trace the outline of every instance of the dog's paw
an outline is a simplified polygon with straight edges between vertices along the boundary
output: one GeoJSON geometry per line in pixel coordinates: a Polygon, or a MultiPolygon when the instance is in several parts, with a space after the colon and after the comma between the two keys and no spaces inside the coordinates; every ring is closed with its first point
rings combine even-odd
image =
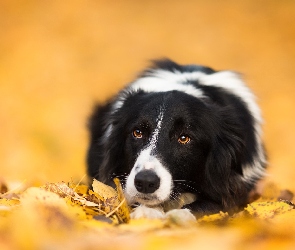
{"type": "Polygon", "coordinates": [[[153,208],[142,205],[138,206],[140,207],[135,208],[131,214],[130,215],[131,219],[147,218],[150,219],[161,219],[165,218],[165,214],[163,210],[162,209],[157,207],[153,208]]]}
{"type": "Polygon", "coordinates": [[[189,209],[174,209],[167,212],[165,217],[169,220],[178,225],[185,225],[193,223],[196,223],[196,217],[191,213],[189,209]]]}

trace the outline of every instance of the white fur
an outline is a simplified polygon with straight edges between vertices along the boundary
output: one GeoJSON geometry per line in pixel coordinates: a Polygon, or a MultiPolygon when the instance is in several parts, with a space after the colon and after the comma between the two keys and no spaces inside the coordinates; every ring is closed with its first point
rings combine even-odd
{"type": "Polygon", "coordinates": [[[168,199],[169,199],[170,194],[173,186],[172,177],[168,170],[167,170],[155,156],[151,155],[151,146],[141,152],[134,165],[127,179],[126,184],[125,194],[129,204],[136,202],[145,203],[148,205],[156,205],[168,199]],[[140,199],[141,195],[137,190],[134,184],[134,180],[137,173],[143,170],[153,170],[160,179],[160,187],[152,194],[147,195],[147,196],[155,198],[151,201],[144,201],[140,199]]]}
{"type": "Polygon", "coordinates": [[[162,126],[162,123],[164,115],[164,108],[160,108],[160,112],[157,119],[157,125],[153,133],[152,132],[152,136],[150,140],[150,146],[153,150],[156,146],[156,142],[157,144],[159,134],[162,126]]]}
{"type": "Polygon", "coordinates": [[[133,211],[130,215],[131,219],[138,219],[142,218],[155,219],[161,219],[165,218],[165,214],[163,210],[161,208],[157,207],[153,208],[142,205],[139,206],[133,210],[133,211]]]}
{"type": "MultiPolygon", "coordinates": [[[[203,97],[203,92],[199,89],[198,89],[191,85],[187,84],[183,84],[183,77],[182,75],[178,75],[171,72],[165,71],[161,70],[163,71],[157,71],[157,74],[150,76],[141,78],[136,81],[131,85],[131,89],[135,91],[142,90],[146,92],[166,92],[176,90],[187,94],[195,97],[199,98],[203,97]],[[177,76],[182,76],[180,77],[177,76]]],[[[204,74],[200,72],[196,72],[195,76],[199,77],[204,74]]]]}
{"type": "Polygon", "coordinates": [[[168,211],[165,216],[167,218],[173,221],[177,224],[181,225],[185,225],[190,222],[196,222],[196,217],[191,213],[189,209],[174,209],[169,211],[168,211]]]}
{"type": "Polygon", "coordinates": [[[259,155],[257,160],[256,158],[253,163],[254,164],[243,166],[243,175],[242,180],[246,182],[250,182],[250,183],[255,180],[255,178],[265,177],[267,174],[266,175],[265,170],[262,166],[262,164],[266,164],[266,161],[265,156],[262,156],[262,161],[259,161],[259,155]]]}
{"type": "Polygon", "coordinates": [[[139,202],[148,205],[156,205],[168,199],[172,190],[173,184],[172,177],[168,170],[164,167],[158,158],[153,154],[153,150],[157,147],[156,146],[161,128],[164,114],[164,111],[161,107],[158,117],[157,121],[157,125],[151,136],[148,147],[142,150],[139,155],[127,179],[126,183],[126,187],[125,194],[128,201],[131,204],[135,202],[139,202]],[[160,185],[158,189],[152,194],[144,195],[146,196],[154,199],[150,201],[143,200],[141,199],[142,193],[138,192],[134,184],[134,181],[136,174],[144,170],[153,170],[160,179],[160,185]]]}
{"type": "Polygon", "coordinates": [[[191,213],[189,209],[175,209],[171,210],[166,213],[165,213],[161,207],[149,207],[144,205],[140,205],[134,209],[130,215],[131,219],[138,219],[142,218],[153,219],[167,219],[173,221],[173,223],[180,225],[187,225],[190,223],[195,223],[196,221],[196,217],[191,213]]]}
{"type": "MultiPolygon", "coordinates": [[[[125,99],[129,92],[137,91],[142,90],[147,93],[156,92],[165,92],[172,91],[176,90],[198,98],[204,97],[202,90],[198,89],[191,85],[187,84],[182,84],[187,80],[184,75],[180,73],[167,71],[163,70],[156,70],[148,76],[143,77],[138,79],[129,86],[125,92],[121,93],[117,102],[114,104],[113,109],[115,110],[119,109],[124,105],[125,99]]],[[[193,77],[197,78],[205,74],[201,72],[194,72],[193,77]]]]}

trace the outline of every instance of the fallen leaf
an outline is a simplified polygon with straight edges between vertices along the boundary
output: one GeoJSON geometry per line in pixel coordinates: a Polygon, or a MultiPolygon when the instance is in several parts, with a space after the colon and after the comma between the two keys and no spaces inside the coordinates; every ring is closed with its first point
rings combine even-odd
{"type": "Polygon", "coordinates": [[[272,218],[276,215],[285,213],[292,210],[294,206],[283,201],[272,201],[268,202],[254,202],[248,205],[244,210],[252,216],[262,219],[268,219],[272,218]]]}
{"type": "Polygon", "coordinates": [[[220,212],[219,213],[210,215],[206,215],[199,219],[198,220],[199,223],[213,223],[215,224],[226,221],[229,217],[228,213],[220,212]]]}
{"type": "Polygon", "coordinates": [[[60,183],[47,183],[44,187],[45,190],[55,193],[62,197],[70,196],[74,196],[75,194],[74,190],[67,185],[66,183],[62,182],[60,183]]]}
{"type": "Polygon", "coordinates": [[[117,214],[120,220],[121,221],[125,223],[129,222],[130,218],[130,209],[128,205],[125,197],[124,194],[121,184],[119,179],[115,178],[114,181],[116,185],[117,192],[118,198],[120,202],[119,206],[118,204],[117,214]]]}
{"type": "Polygon", "coordinates": [[[105,184],[94,179],[92,185],[93,191],[96,193],[105,200],[112,198],[117,197],[117,193],[115,189],[105,184]]]}

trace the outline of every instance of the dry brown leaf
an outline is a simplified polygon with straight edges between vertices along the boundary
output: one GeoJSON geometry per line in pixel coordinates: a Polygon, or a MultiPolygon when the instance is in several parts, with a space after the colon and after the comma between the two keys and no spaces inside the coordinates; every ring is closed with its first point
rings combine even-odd
{"type": "Polygon", "coordinates": [[[62,182],[60,183],[46,183],[44,187],[45,190],[55,193],[62,197],[70,196],[74,196],[75,194],[74,190],[67,185],[66,183],[62,182]]]}
{"type": "Polygon", "coordinates": [[[8,187],[5,181],[0,178],[0,194],[4,194],[4,193],[8,192],[8,187]]]}

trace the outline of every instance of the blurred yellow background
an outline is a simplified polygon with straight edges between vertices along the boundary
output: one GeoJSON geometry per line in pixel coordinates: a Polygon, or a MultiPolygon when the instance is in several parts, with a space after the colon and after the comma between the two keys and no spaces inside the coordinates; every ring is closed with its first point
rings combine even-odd
{"type": "Polygon", "coordinates": [[[233,69],[243,73],[246,80],[257,96],[265,119],[264,134],[269,156],[269,178],[284,187],[295,188],[295,111],[295,85],[294,81],[295,65],[295,1],[291,0],[249,1],[227,0],[223,1],[209,0],[132,1],[98,0],[73,1],[0,0],[0,177],[10,180],[68,181],[72,177],[79,180],[85,174],[85,155],[87,147],[87,137],[86,122],[95,101],[102,101],[114,94],[135,76],[137,72],[147,65],[150,59],[168,57],[182,64],[191,63],[208,65],[216,69],[233,69]]]}

